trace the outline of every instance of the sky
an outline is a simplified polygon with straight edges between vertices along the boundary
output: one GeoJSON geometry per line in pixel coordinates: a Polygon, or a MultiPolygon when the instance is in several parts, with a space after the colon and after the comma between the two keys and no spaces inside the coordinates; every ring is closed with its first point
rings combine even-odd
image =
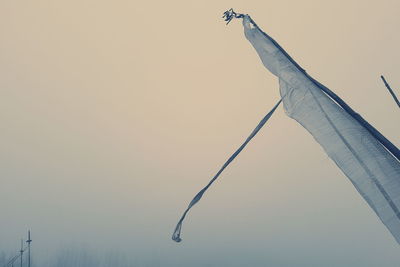
{"type": "Polygon", "coordinates": [[[171,240],[172,231],[189,201],[211,178],[279,98],[278,80],[263,67],[255,51],[244,37],[241,22],[234,20],[227,27],[221,18],[223,12],[232,7],[237,11],[251,15],[260,27],[271,36],[312,76],[335,92],[396,145],[400,145],[399,111],[379,77],[382,73],[400,95],[399,15],[400,2],[394,0],[372,1],[292,1],[105,1],[101,0],[37,1],[1,0],[0,9],[0,251],[18,251],[20,239],[31,229],[33,240],[32,254],[37,262],[44,262],[66,248],[83,248],[99,254],[111,252],[125,255],[138,265],[159,266],[398,266],[400,256],[398,244],[348,180],[306,131],[279,108],[265,126],[188,215],[182,234],[183,242],[177,244],[171,240]]]}

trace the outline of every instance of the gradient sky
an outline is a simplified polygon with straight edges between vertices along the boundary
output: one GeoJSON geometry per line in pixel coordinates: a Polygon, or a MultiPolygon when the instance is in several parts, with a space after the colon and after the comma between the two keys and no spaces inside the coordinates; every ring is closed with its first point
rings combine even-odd
{"type": "Polygon", "coordinates": [[[307,72],[334,91],[399,147],[400,112],[379,78],[382,73],[400,95],[400,34],[400,1],[224,1],[103,1],[99,0],[41,1],[1,0],[0,9],[0,251],[17,251],[20,239],[30,227],[33,235],[33,255],[39,263],[65,247],[76,246],[98,251],[117,251],[149,266],[379,266],[399,266],[400,248],[388,231],[347,179],[303,128],[285,115],[281,108],[190,213],[183,230],[183,243],[177,244],[170,239],[174,227],[182,212],[194,195],[214,174],[279,98],[277,79],[263,67],[255,51],[244,37],[241,22],[233,21],[227,27],[221,18],[223,11],[233,7],[237,11],[250,14],[260,27],[278,41],[307,72]]]}

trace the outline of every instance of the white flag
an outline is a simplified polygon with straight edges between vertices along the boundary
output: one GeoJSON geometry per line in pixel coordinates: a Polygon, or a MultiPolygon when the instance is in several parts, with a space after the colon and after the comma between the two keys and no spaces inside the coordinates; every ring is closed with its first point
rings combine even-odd
{"type": "MultiPolygon", "coordinates": [[[[224,13],[225,20],[229,22],[234,18],[243,18],[244,34],[256,50],[262,62],[266,68],[279,78],[280,91],[284,108],[288,116],[294,119],[307,129],[328,155],[351,181],[355,187],[386,226],[400,245],[400,150],[395,146],[351,108],[338,96],[310,76],[282,49],[278,43],[260,29],[248,15],[237,14],[232,9],[224,13]]],[[[245,147],[272,115],[281,101],[279,101],[274,107],[263,119],[242,145],[227,161],[212,179],[194,198],[190,203],[179,221],[172,236],[173,240],[180,242],[182,224],[188,212],[202,197],[205,192],[233,160],[245,147]]]]}
{"type": "Polygon", "coordinates": [[[351,181],[357,190],[363,197],[400,244],[400,171],[399,150],[363,119],[330,90],[313,79],[270,37],[261,30],[248,15],[242,15],[245,35],[256,50],[264,66],[279,78],[280,90],[285,110],[288,116],[294,119],[310,132],[315,139],[323,148],[328,155],[351,181]]]}

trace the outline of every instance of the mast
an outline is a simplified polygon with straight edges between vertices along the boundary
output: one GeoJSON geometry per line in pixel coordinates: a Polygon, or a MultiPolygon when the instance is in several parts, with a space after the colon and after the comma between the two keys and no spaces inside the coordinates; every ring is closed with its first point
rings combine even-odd
{"type": "Polygon", "coordinates": [[[20,267],[23,267],[23,251],[24,253],[23,246],[23,239],[21,239],[21,243],[20,256],[20,267]]]}
{"type": "Polygon", "coordinates": [[[28,240],[26,241],[28,244],[28,267],[31,267],[31,256],[30,247],[30,243],[32,242],[30,234],[30,230],[28,230],[28,240]]]}

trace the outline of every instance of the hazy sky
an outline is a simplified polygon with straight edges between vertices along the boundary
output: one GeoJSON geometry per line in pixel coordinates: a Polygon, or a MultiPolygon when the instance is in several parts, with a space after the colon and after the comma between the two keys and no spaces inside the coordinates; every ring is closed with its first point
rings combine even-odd
{"type": "Polygon", "coordinates": [[[17,251],[20,239],[28,228],[33,229],[33,256],[40,261],[52,256],[59,249],[70,246],[86,247],[96,251],[121,251],[140,263],[169,266],[399,266],[400,249],[395,240],[351,184],[306,131],[279,108],[274,116],[190,213],[183,230],[183,243],[177,244],[170,239],[174,226],[192,197],[214,174],[279,98],[277,79],[263,67],[255,51],[244,37],[241,22],[233,21],[227,27],[221,18],[223,11],[232,7],[241,12],[250,14],[260,27],[278,41],[307,72],[334,91],[393,142],[400,146],[400,112],[378,77],[383,74],[400,95],[400,34],[400,1],[224,1],[103,1],[99,0],[39,1],[0,0],[0,250],[17,251]]]}

